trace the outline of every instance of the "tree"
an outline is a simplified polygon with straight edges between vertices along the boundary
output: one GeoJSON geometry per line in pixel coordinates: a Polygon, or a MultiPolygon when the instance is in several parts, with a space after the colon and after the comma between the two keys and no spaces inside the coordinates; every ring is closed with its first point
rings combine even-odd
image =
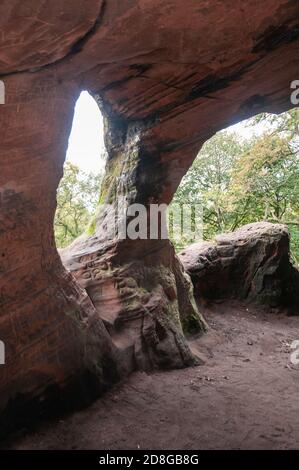
{"type": "Polygon", "coordinates": [[[234,216],[231,211],[231,203],[227,195],[230,186],[232,173],[234,167],[237,159],[246,149],[246,143],[241,140],[237,135],[229,132],[224,131],[217,134],[205,144],[188,172],[182,181],[174,197],[173,203],[180,204],[187,204],[198,203],[202,205],[203,209],[204,238],[210,238],[215,234],[226,230],[231,223],[231,218],[234,216]]]}
{"type": "MultiPolygon", "coordinates": [[[[218,233],[234,230],[244,224],[262,220],[285,223],[289,225],[291,234],[292,248],[296,259],[299,259],[299,152],[298,130],[299,120],[299,110],[295,109],[289,112],[277,116],[264,114],[248,120],[247,124],[252,131],[252,136],[248,139],[242,141],[239,136],[228,131],[223,131],[217,134],[205,144],[188,173],[184,178],[174,198],[175,203],[202,203],[203,209],[204,239],[211,239],[218,233]],[[255,135],[254,131],[257,124],[263,135],[255,135]]],[[[175,242],[180,250],[188,243],[188,237],[180,243],[175,242]]]]}
{"type": "Polygon", "coordinates": [[[298,197],[299,195],[299,168],[298,153],[293,149],[291,144],[288,139],[275,134],[269,134],[267,133],[253,142],[249,150],[239,158],[234,169],[233,182],[230,191],[230,195],[234,200],[234,210],[240,214],[240,207],[245,207],[246,211],[241,215],[248,220],[266,220],[274,222],[282,222],[286,223],[297,217],[299,213],[298,197]]]}
{"type": "Polygon", "coordinates": [[[57,207],[54,224],[56,242],[58,247],[64,247],[70,244],[71,242],[85,231],[89,224],[91,217],[94,216],[99,197],[101,180],[103,176],[90,174],[83,172],[76,166],[66,161],[64,168],[64,175],[60,183],[57,193],[57,207]]]}
{"type": "Polygon", "coordinates": [[[298,139],[299,117],[299,108],[295,108],[289,111],[278,115],[274,114],[262,113],[254,117],[247,120],[247,124],[251,129],[258,124],[265,126],[265,132],[275,134],[283,134],[290,141],[294,139],[298,139]]]}

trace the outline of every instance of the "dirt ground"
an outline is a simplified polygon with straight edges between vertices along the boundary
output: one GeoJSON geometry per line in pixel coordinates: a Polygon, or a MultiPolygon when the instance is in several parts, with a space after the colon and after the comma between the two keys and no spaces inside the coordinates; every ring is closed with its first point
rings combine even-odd
{"type": "Polygon", "coordinates": [[[192,342],[192,346],[204,361],[203,365],[193,368],[148,374],[135,372],[127,381],[106,394],[89,408],[75,413],[55,422],[44,422],[31,431],[25,430],[2,444],[1,449],[188,449],[299,449],[299,367],[290,362],[290,344],[299,338],[299,317],[288,317],[281,313],[259,313],[252,307],[232,303],[216,305],[203,309],[210,326],[209,334],[192,342]]]}

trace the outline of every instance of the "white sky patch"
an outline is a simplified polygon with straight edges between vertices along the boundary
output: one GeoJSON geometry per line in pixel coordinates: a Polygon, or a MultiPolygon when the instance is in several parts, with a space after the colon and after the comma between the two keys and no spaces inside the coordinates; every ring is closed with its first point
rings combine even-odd
{"type": "Polygon", "coordinates": [[[243,138],[245,139],[249,139],[253,137],[254,135],[256,136],[260,136],[267,130],[267,126],[263,123],[256,124],[255,126],[249,126],[248,127],[247,122],[246,120],[238,123],[227,128],[226,130],[230,132],[234,132],[239,135],[243,138]]]}
{"type": "Polygon", "coordinates": [[[103,118],[97,103],[87,91],[82,91],[76,104],[72,128],[69,140],[69,144],[66,157],[68,161],[79,167],[83,171],[96,174],[100,173],[105,168],[105,161],[103,157],[104,145],[103,134],[103,118]]]}

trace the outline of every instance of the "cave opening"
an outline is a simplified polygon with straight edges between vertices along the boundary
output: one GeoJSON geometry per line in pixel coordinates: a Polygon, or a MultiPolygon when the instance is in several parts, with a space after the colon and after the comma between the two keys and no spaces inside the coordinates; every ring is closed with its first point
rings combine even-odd
{"type": "MultiPolygon", "coordinates": [[[[113,226],[117,198],[124,197],[130,205],[168,204],[202,145],[219,130],[264,111],[278,113],[298,104],[299,37],[298,32],[299,2],[287,0],[197,2],[193,0],[129,0],[121,2],[100,0],[47,2],[3,0],[0,9],[0,163],[0,438],[19,427],[20,431],[0,447],[59,449],[195,449],[298,448],[298,306],[292,317],[277,307],[279,301],[293,300],[299,306],[299,272],[289,258],[289,233],[282,221],[295,233],[297,226],[297,155],[284,134],[260,136],[244,149],[240,137],[233,142],[236,152],[221,151],[216,172],[212,142],[207,142],[189,175],[199,167],[194,183],[185,192],[188,197],[200,192],[204,225],[196,231],[196,211],[191,210],[191,232],[202,233],[204,253],[193,245],[175,247],[168,239],[107,239],[104,228],[113,226]],[[75,102],[81,90],[88,90],[101,107],[104,115],[107,159],[102,183],[72,175],[76,187],[71,194],[69,182],[65,182],[66,218],[78,213],[69,230],[61,217],[59,252],[54,243],[53,222],[57,204],[56,193],[63,171],[75,102]],[[60,409],[86,406],[105,391],[109,392],[91,408],[71,416],[60,409]],[[222,302],[225,292],[247,299],[242,305],[222,302]],[[90,211],[99,197],[99,205],[110,205],[110,210],[90,211]],[[49,410],[50,421],[40,428],[32,421],[45,419],[49,410]],[[80,197],[81,185],[95,196],[80,197]],[[206,304],[196,303],[194,293],[207,299],[206,304]],[[258,299],[269,308],[253,305],[258,299]]],[[[85,173],[90,171],[92,112],[90,108],[77,130],[86,134],[81,155],[85,173]]],[[[68,164],[82,165],[71,157],[81,146],[72,133],[67,159],[68,164]]],[[[97,143],[97,176],[101,179],[101,158],[97,143]]],[[[103,135],[97,113],[97,140],[103,135]]]]}
{"type": "Polygon", "coordinates": [[[220,131],[204,144],[186,175],[182,180],[173,198],[173,204],[183,207],[197,205],[201,208],[200,214],[201,218],[200,231],[188,230],[188,223],[178,227],[177,233],[173,232],[170,237],[187,271],[191,276],[195,289],[195,295],[203,302],[212,300],[221,301],[232,298],[257,301],[271,308],[291,306],[297,308],[298,297],[296,293],[298,280],[299,248],[299,207],[298,203],[299,189],[299,141],[298,137],[299,115],[297,108],[280,114],[271,114],[263,113],[220,131]]]}
{"type": "Polygon", "coordinates": [[[298,204],[299,182],[299,141],[298,137],[299,115],[297,108],[279,115],[263,113],[249,119],[240,122],[218,132],[203,145],[192,165],[182,180],[172,200],[172,205],[180,209],[175,227],[172,220],[173,213],[170,214],[170,237],[178,252],[193,242],[210,240],[223,233],[232,232],[243,225],[261,221],[286,224],[290,232],[291,244],[291,257],[299,265],[299,216],[298,204]],[[196,212],[199,219],[196,224],[197,232],[189,219],[196,210],[191,207],[197,207],[196,212]]]}
{"type": "Polygon", "coordinates": [[[80,93],[75,106],[72,126],[68,142],[63,175],[57,191],[57,206],[54,223],[54,230],[57,248],[62,248],[66,247],[83,234],[90,234],[93,230],[100,192],[101,183],[103,178],[106,157],[104,141],[103,117],[97,102],[88,91],[84,90],[80,93]]]}

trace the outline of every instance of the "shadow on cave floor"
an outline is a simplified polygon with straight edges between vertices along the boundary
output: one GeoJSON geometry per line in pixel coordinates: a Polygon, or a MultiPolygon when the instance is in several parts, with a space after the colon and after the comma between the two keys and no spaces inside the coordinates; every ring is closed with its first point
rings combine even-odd
{"type": "Polygon", "coordinates": [[[118,386],[106,394],[89,408],[72,414],[57,421],[45,422],[31,430],[24,430],[0,445],[2,449],[203,449],[292,449],[298,447],[299,433],[299,398],[298,394],[299,378],[299,365],[293,365],[290,360],[290,344],[299,337],[299,317],[289,317],[282,313],[264,313],[251,306],[233,302],[227,302],[201,308],[209,321],[210,329],[205,336],[190,343],[194,351],[198,352],[204,363],[200,367],[148,374],[134,373],[126,383],[118,386]]]}

